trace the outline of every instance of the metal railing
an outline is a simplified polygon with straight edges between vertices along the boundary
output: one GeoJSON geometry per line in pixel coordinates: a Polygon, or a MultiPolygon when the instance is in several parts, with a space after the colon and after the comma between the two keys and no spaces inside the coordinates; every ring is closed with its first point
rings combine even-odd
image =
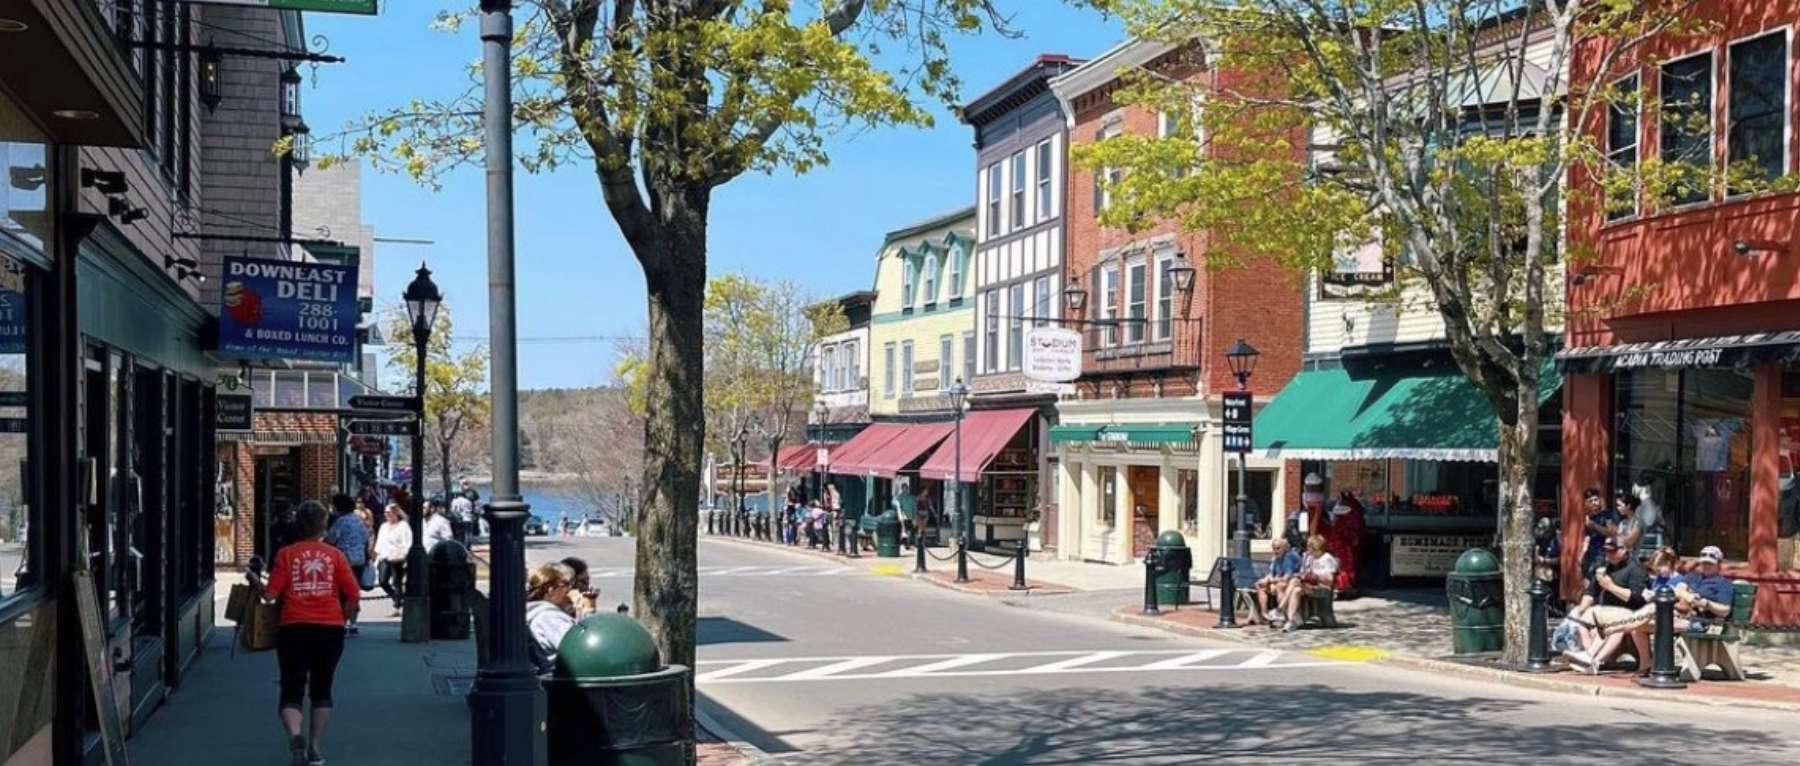
{"type": "Polygon", "coordinates": [[[1140,323],[1131,321],[1089,327],[1085,333],[1083,355],[1083,374],[1116,372],[1200,369],[1202,360],[1203,327],[1199,320],[1183,320],[1164,324],[1152,320],[1140,323]]]}

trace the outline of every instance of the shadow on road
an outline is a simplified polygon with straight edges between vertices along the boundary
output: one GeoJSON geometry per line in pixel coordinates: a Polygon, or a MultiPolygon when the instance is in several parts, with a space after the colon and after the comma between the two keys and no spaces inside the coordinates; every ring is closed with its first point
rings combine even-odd
{"type": "MultiPolygon", "coordinates": [[[[1564,762],[1602,754],[1634,763],[1633,753],[1661,763],[1704,741],[1710,762],[1793,763],[1786,739],[1751,729],[1730,732],[1668,719],[1592,724],[1558,722],[1555,709],[1517,701],[1486,699],[1463,700],[1406,692],[1355,692],[1324,686],[1239,685],[1192,688],[1153,688],[1135,692],[1095,689],[1032,690],[1013,695],[909,694],[850,711],[818,728],[832,733],[830,747],[810,747],[803,760],[809,764],[933,763],[938,764],[1161,764],[1265,762],[1271,763],[1429,761],[1509,763],[1564,762]]],[[[767,732],[712,702],[708,708],[743,738],[771,753],[794,752],[781,738],[810,731],[767,732]]]]}
{"type": "Polygon", "coordinates": [[[696,621],[697,646],[724,644],[764,642],[785,642],[791,640],[786,637],[771,633],[760,628],[726,617],[699,617],[696,621]]]}

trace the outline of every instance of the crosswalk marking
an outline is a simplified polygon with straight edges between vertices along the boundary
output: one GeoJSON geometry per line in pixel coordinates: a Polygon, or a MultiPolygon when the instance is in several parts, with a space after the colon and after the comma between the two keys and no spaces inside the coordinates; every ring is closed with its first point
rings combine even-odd
{"type": "MultiPolygon", "coordinates": [[[[815,565],[811,566],[722,566],[698,567],[697,574],[703,577],[744,577],[839,576],[857,573],[857,569],[836,565],[815,565]]],[[[594,568],[589,571],[590,579],[629,578],[634,576],[634,570],[629,568],[594,568]]]]}
{"type": "Polygon", "coordinates": [[[797,682],[878,679],[973,677],[1057,674],[1257,670],[1320,667],[1343,663],[1274,650],[1248,649],[1109,650],[775,658],[699,661],[698,684],[797,682]]]}

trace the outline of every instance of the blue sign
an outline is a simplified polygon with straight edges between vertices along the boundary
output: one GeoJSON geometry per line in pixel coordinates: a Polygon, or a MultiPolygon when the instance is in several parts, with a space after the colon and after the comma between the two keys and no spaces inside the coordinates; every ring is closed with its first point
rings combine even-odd
{"type": "Polygon", "coordinates": [[[27,314],[26,296],[22,291],[0,288],[0,354],[16,355],[26,353],[27,314]]]}
{"type": "Polygon", "coordinates": [[[243,359],[284,359],[346,363],[355,361],[358,318],[356,266],[226,256],[223,260],[220,315],[219,355],[243,359]]]}

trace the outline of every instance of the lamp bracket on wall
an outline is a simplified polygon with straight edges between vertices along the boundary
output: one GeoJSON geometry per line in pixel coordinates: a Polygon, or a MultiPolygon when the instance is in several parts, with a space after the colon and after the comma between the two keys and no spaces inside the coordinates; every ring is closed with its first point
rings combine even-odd
{"type": "Polygon", "coordinates": [[[316,63],[345,63],[345,57],[325,53],[329,48],[329,42],[325,37],[317,35],[312,38],[313,46],[318,50],[298,50],[274,48],[249,48],[208,44],[186,44],[155,41],[134,40],[130,43],[132,47],[174,51],[180,53],[196,53],[204,56],[235,57],[316,63]]]}

